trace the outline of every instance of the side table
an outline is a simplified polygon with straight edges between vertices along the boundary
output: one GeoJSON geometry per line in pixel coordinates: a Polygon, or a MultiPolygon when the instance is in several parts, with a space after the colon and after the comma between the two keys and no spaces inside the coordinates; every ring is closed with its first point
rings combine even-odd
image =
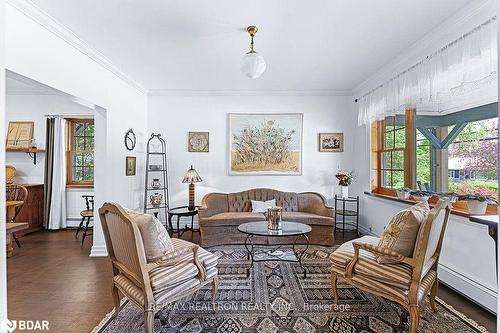
{"type": "Polygon", "coordinates": [[[199,206],[197,206],[193,209],[188,209],[188,206],[179,206],[181,207],[176,207],[168,210],[168,221],[169,235],[172,236],[174,232],[177,233],[177,237],[181,237],[185,231],[189,230],[193,232],[195,231],[199,231],[199,229],[194,229],[194,216],[198,215],[198,210],[199,206]],[[181,217],[191,217],[191,227],[185,226],[181,231],[179,225],[181,217]],[[173,230],[172,219],[175,215],[177,218],[177,228],[173,230]]]}
{"type": "Polygon", "coordinates": [[[342,238],[344,238],[345,231],[355,231],[358,236],[359,218],[359,196],[353,197],[344,198],[340,196],[335,195],[334,199],[335,203],[334,207],[335,211],[335,224],[334,231],[342,231],[342,238]],[[355,221],[346,221],[346,217],[350,217],[355,218],[355,221]],[[337,218],[341,215],[341,221],[337,218]]]}

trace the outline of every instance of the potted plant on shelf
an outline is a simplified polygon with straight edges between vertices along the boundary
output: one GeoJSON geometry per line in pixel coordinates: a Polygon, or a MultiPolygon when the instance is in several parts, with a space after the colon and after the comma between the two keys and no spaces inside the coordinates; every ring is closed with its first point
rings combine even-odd
{"type": "Polygon", "coordinates": [[[427,201],[430,197],[432,194],[431,192],[419,190],[414,190],[409,192],[415,201],[427,201]]]}
{"type": "Polygon", "coordinates": [[[396,190],[397,195],[398,199],[407,200],[409,199],[410,195],[411,189],[404,187],[396,190]]]}
{"type": "Polygon", "coordinates": [[[338,183],[342,188],[342,197],[347,199],[349,195],[348,191],[348,187],[352,184],[354,177],[353,172],[344,171],[340,171],[334,176],[338,179],[338,183]]]}
{"type": "Polygon", "coordinates": [[[465,194],[458,196],[458,200],[463,200],[467,202],[468,210],[470,215],[484,215],[486,212],[488,204],[498,204],[495,200],[487,196],[476,194],[465,194]]]}

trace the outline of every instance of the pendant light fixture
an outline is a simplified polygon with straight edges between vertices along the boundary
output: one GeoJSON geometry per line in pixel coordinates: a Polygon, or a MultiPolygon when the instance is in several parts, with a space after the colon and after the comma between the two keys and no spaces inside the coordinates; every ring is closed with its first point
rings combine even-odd
{"type": "Polygon", "coordinates": [[[258,53],[254,50],[254,37],[258,30],[256,26],[250,26],[246,28],[251,38],[250,51],[244,55],[242,62],[241,69],[242,73],[246,76],[253,79],[260,77],[266,69],[266,63],[262,55],[258,53]]]}

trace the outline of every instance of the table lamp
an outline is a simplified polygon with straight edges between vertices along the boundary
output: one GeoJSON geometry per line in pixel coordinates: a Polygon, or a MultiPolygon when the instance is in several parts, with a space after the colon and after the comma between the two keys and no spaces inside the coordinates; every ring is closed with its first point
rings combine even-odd
{"type": "Polygon", "coordinates": [[[202,181],[201,177],[199,175],[192,165],[191,165],[190,169],[187,171],[182,182],[185,183],[189,183],[189,202],[188,209],[190,210],[194,210],[195,208],[195,187],[194,183],[197,183],[202,181]]]}

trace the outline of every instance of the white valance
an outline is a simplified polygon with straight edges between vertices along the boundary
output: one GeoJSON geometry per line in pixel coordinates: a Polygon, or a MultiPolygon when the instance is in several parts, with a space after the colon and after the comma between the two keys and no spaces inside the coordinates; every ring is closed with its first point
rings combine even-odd
{"type": "Polygon", "coordinates": [[[497,43],[496,17],[493,18],[434,53],[402,73],[360,98],[358,120],[359,125],[368,124],[375,120],[380,120],[388,116],[403,113],[406,108],[411,107],[420,111],[433,112],[442,112],[448,110],[465,108],[493,102],[498,100],[497,43]]]}

